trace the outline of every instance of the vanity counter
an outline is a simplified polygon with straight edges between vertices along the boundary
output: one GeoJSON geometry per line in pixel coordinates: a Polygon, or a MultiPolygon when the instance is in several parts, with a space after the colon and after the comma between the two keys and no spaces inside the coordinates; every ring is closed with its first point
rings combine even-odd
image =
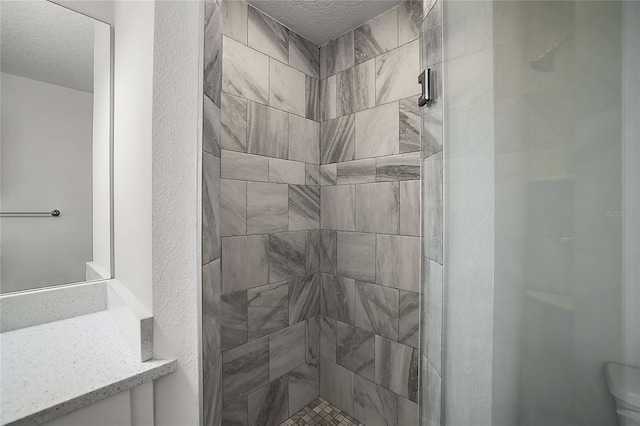
{"type": "Polygon", "coordinates": [[[176,360],[152,360],[145,362],[136,361],[125,340],[107,312],[102,311],[90,314],[7,332],[0,334],[0,376],[1,388],[0,417],[2,425],[36,425],[44,423],[172,372],[176,370],[176,360]]]}

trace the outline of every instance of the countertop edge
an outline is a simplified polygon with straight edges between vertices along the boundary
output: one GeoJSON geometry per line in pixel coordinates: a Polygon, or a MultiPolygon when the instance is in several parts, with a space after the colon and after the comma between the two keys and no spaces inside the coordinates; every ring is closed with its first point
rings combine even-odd
{"type": "Polygon", "coordinates": [[[131,376],[109,384],[77,396],[68,400],[42,409],[26,416],[19,418],[10,420],[6,423],[2,423],[3,426],[35,426],[48,422],[115,395],[147,382],[169,374],[175,372],[177,368],[177,360],[150,360],[145,363],[155,364],[147,369],[131,376]]]}

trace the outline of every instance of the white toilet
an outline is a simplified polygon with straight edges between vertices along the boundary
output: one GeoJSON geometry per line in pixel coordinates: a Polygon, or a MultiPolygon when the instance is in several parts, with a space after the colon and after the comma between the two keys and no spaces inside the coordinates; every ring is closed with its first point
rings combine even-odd
{"type": "Polygon", "coordinates": [[[606,380],[610,393],[615,397],[616,405],[616,410],[618,415],[620,426],[640,426],[640,368],[637,368],[615,363],[607,363],[605,369],[606,380]]]}

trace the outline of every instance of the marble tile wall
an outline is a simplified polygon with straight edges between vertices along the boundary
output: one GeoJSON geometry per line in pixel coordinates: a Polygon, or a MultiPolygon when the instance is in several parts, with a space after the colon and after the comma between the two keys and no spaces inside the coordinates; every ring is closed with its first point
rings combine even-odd
{"type": "Polygon", "coordinates": [[[221,54],[219,172],[219,220],[220,252],[219,323],[220,376],[224,385],[218,392],[220,419],[206,420],[206,425],[272,426],[279,424],[319,396],[320,382],[320,299],[322,280],[320,269],[321,234],[320,229],[320,148],[319,99],[320,49],[245,2],[234,0],[221,0],[221,54]]]}
{"type": "Polygon", "coordinates": [[[322,394],[328,400],[365,424],[403,425],[417,423],[419,341],[421,132],[420,111],[417,107],[421,2],[408,1],[321,47],[317,47],[243,1],[206,0],[203,152],[203,325],[205,425],[276,425],[322,394]]]}
{"type": "Polygon", "coordinates": [[[419,37],[423,3],[408,1],[332,41],[320,48],[320,125],[319,174],[321,201],[320,228],[320,269],[322,273],[320,299],[320,395],[364,424],[397,426],[418,425],[419,323],[421,250],[420,235],[421,119],[417,101],[420,89],[417,83],[420,63],[419,37]]]}
{"type": "Polygon", "coordinates": [[[221,217],[220,213],[221,185],[220,179],[221,167],[221,147],[223,138],[221,125],[222,47],[222,11],[218,0],[205,0],[204,39],[203,117],[202,134],[202,266],[202,329],[203,417],[205,425],[220,425],[223,400],[222,383],[223,377],[222,336],[224,332],[221,320],[224,305],[221,298],[222,292],[221,265],[221,217]]]}

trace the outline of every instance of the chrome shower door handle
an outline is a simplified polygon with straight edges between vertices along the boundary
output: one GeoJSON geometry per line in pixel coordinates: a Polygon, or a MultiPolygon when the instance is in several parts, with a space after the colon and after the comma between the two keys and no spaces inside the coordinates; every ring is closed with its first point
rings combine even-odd
{"type": "Polygon", "coordinates": [[[431,70],[428,68],[420,74],[418,78],[418,82],[421,86],[421,95],[418,100],[418,105],[423,106],[432,100],[431,95],[431,70]]]}

